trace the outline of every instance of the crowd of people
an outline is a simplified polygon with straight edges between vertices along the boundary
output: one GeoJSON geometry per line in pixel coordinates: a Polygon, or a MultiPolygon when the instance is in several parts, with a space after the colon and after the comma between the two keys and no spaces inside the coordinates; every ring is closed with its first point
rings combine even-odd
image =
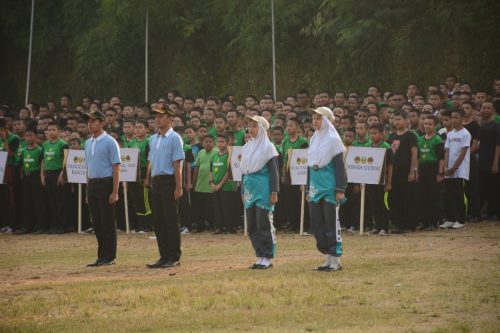
{"type": "MultiPolygon", "coordinates": [[[[488,220],[497,221],[500,211],[500,178],[499,174],[500,140],[500,78],[495,79],[491,88],[481,89],[450,75],[441,83],[423,88],[411,82],[404,92],[383,91],[376,85],[369,86],[366,92],[320,91],[313,94],[304,89],[281,100],[275,100],[270,93],[258,98],[252,94],[238,100],[232,93],[221,97],[191,97],[172,90],[154,102],[135,105],[125,103],[117,96],[102,101],[87,95],[77,102],[67,93],[58,102],[32,103],[17,109],[6,105],[0,106],[0,151],[8,152],[4,183],[0,185],[0,231],[6,233],[63,233],[76,231],[78,199],[76,185],[67,183],[64,166],[67,149],[83,149],[90,135],[85,113],[99,112],[104,115],[104,130],[124,148],[138,148],[140,152],[140,182],[120,184],[118,200],[115,206],[117,228],[125,229],[124,186],[129,194],[129,218],[133,231],[141,233],[153,231],[152,211],[159,208],[152,205],[147,171],[150,135],[158,132],[153,110],[164,109],[172,112],[172,127],[183,139],[184,158],[182,177],[183,194],[177,202],[182,233],[200,232],[235,233],[242,227],[245,194],[241,190],[241,183],[233,181],[229,163],[231,146],[242,146],[251,139],[248,117],[261,117],[269,124],[268,135],[277,152],[278,179],[273,191],[277,193],[272,222],[278,231],[299,231],[302,187],[291,184],[288,161],[291,149],[308,148],[312,137],[322,126],[314,126],[314,114],[309,110],[325,107],[331,110],[334,116],[331,121],[344,146],[387,148],[382,185],[366,185],[365,225],[370,232],[382,235],[440,228],[463,228],[465,224],[488,220]]],[[[340,207],[340,225],[347,232],[358,230],[360,217],[360,185],[349,178],[340,207]]],[[[315,192],[308,185],[306,189],[311,205],[306,205],[305,224],[309,230],[311,213],[318,208],[313,205],[315,192]]],[[[82,199],[84,229],[93,232],[85,194],[82,199]]]]}

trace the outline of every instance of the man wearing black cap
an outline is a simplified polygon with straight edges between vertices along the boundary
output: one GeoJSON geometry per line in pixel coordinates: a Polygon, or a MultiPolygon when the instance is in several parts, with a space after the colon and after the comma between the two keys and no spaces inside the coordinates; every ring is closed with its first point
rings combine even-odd
{"type": "Polygon", "coordinates": [[[121,163],[119,146],[115,139],[103,131],[104,117],[100,110],[94,110],[84,115],[88,122],[88,127],[92,137],[86,141],[85,148],[85,156],[88,174],[87,201],[90,211],[98,244],[98,250],[97,261],[86,266],[93,267],[112,265],[116,256],[117,241],[114,205],[118,200],[118,193],[120,166],[121,163]]]}
{"type": "Polygon", "coordinates": [[[150,136],[149,164],[145,182],[146,186],[151,185],[153,219],[160,257],[155,263],[146,265],[150,268],[166,268],[176,266],[180,264],[181,251],[180,246],[181,242],[179,229],[180,225],[177,207],[177,201],[182,195],[182,165],[185,158],[182,139],[173,129],[171,125],[174,114],[167,106],[160,103],[154,108],[156,125],[159,130],[157,134],[150,136]]]}

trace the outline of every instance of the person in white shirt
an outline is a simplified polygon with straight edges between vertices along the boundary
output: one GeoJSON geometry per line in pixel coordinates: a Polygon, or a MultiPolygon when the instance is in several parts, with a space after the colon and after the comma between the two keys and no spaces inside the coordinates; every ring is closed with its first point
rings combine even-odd
{"type": "Polygon", "coordinates": [[[448,133],[445,145],[445,169],[444,192],[444,200],[446,220],[440,227],[444,229],[449,228],[459,229],[465,227],[464,181],[469,179],[469,152],[471,139],[471,135],[463,126],[464,111],[461,109],[453,109],[451,116],[454,130],[448,133]]]}

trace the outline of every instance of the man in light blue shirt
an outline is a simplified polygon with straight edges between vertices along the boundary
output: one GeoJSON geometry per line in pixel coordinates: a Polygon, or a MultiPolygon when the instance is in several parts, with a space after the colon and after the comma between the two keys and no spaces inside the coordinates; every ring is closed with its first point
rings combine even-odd
{"type": "Polygon", "coordinates": [[[91,215],[98,244],[97,261],[86,266],[91,267],[105,266],[114,264],[116,256],[117,241],[114,205],[118,200],[118,192],[120,168],[121,163],[119,146],[115,139],[103,131],[104,116],[99,110],[88,112],[84,115],[88,122],[89,131],[93,136],[85,143],[85,156],[87,167],[88,180],[87,193],[87,201],[91,215]]]}
{"type": "Polygon", "coordinates": [[[181,251],[180,247],[181,243],[179,230],[180,226],[177,205],[177,201],[182,195],[182,165],[185,157],[182,138],[172,129],[172,118],[175,113],[162,103],[154,110],[156,123],[159,132],[150,137],[150,146],[148,170],[145,183],[148,187],[151,183],[152,205],[152,210],[156,237],[161,258],[152,264],[148,264],[147,268],[164,268],[176,266],[180,264],[181,251]]]}

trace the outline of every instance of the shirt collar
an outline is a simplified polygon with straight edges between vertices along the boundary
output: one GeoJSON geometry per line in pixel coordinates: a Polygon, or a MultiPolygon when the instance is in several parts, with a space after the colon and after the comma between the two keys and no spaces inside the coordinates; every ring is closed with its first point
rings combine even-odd
{"type": "Polygon", "coordinates": [[[97,141],[99,141],[107,134],[104,130],[103,133],[96,138],[92,137],[92,140],[97,141]]]}
{"type": "Polygon", "coordinates": [[[157,136],[160,137],[167,137],[173,132],[173,128],[172,127],[163,135],[159,132],[161,131],[158,131],[157,136]]]}

